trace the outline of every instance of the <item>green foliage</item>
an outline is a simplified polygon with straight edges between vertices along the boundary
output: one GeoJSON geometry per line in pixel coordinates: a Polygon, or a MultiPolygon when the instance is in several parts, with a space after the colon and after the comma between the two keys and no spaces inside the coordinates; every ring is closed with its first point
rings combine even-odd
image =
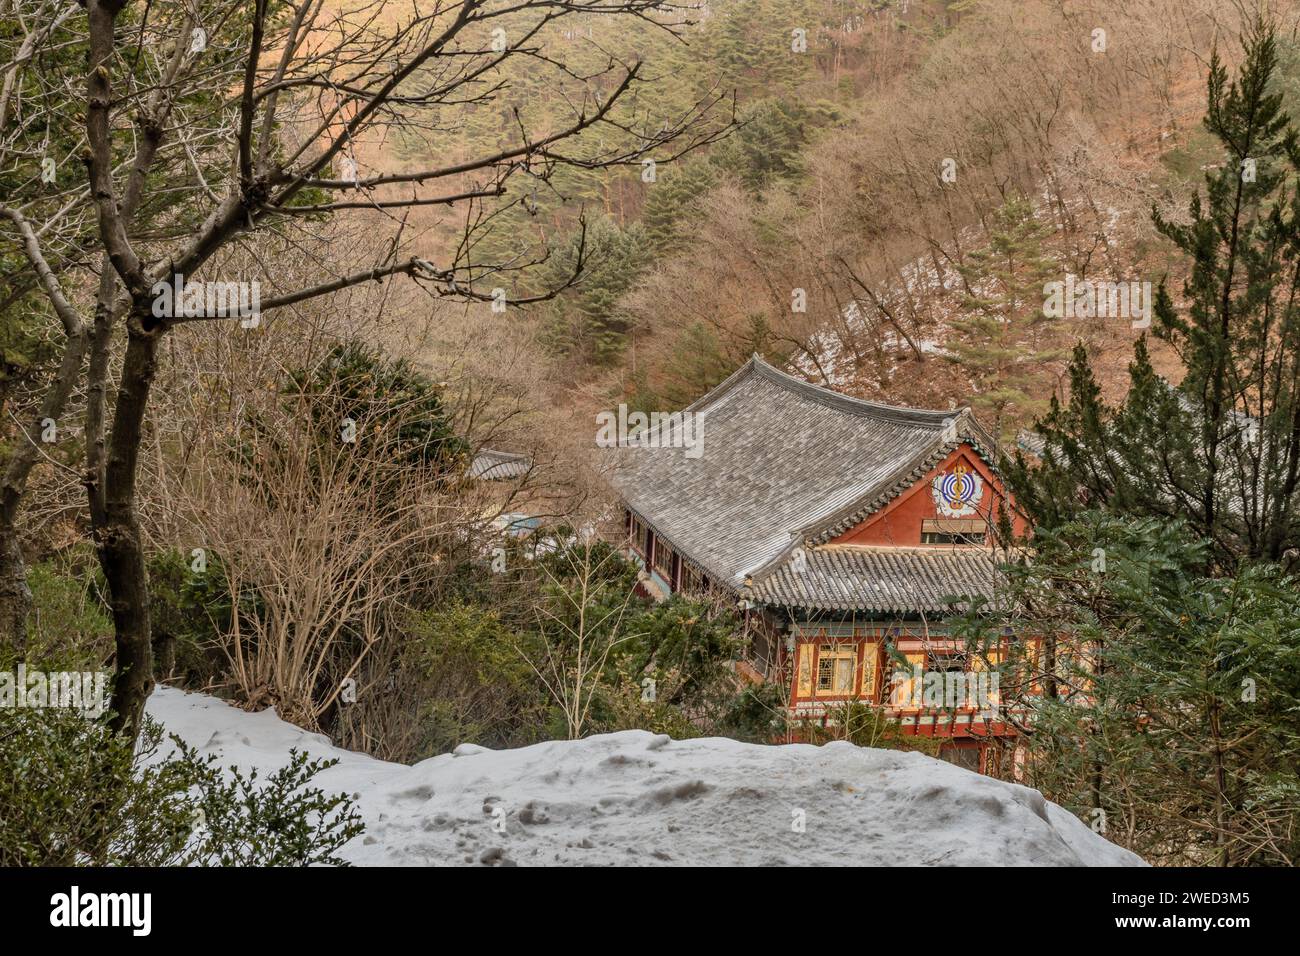
{"type": "Polygon", "coordinates": [[[0,865],[8,866],[343,865],[336,851],[364,829],[348,797],[327,795],[307,784],[330,764],[293,752],[290,764],[272,774],[259,787],[256,774],[227,773],[173,738],[179,750],[159,758],[160,728],[147,720],[138,752],[133,742],[110,732],[105,725],[64,708],[36,709],[0,709],[0,797],[0,865]]]}
{"type": "MultiPolygon", "coordinates": [[[[640,729],[659,734],[666,734],[676,739],[687,739],[700,736],[702,732],[680,708],[647,695],[646,685],[633,675],[620,673],[599,689],[588,728],[589,733],[605,733],[631,729],[640,729]]],[[[557,723],[554,728],[554,736],[564,736],[564,727],[557,723]]]]}
{"type": "Polygon", "coordinates": [[[644,409],[685,407],[730,375],[736,369],[730,354],[748,355],[754,353],[771,357],[773,338],[768,320],[761,312],[748,315],[746,324],[736,331],[737,344],[730,348],[724,348],[715,329],[701,321],[692,323],[672,348],[672,360],[667,364],[670,373],[662,388],[665,405],[638,405],[633,407],[644,409]]]}
{"type": "Polygon", "coordinates": [[[331,447],[338,444],[340,422],[347,417],[355,422],[356,449],[363,452],[381,447],[388,464],[441,477],[458,474],[468,450],[466,443],[455,434],[442,393],[442,389],[404,359],[394,359],[359,341],[348,341],[332,347],[323,360],[310,369],[296,370],[290,374],[291,394],[306,396],[323,443],[331,447]]]}
{"type": "Polygon", "coordinates": [[[1053,634],[1054,682],[1038,696],[1018,695],[1033,711],[1028,768],[1032,781],[1047,797],[1091,820],[1094,809],[1104,810],[1108,835],[1152,861],[1198,865],[1293,865],[1300,856],[1300,836],[1293,825],[1300,812],[1300,671],[1294,661],[1300,643],[1300,595],[1295,582],[1268,564],[1242,568],[1230,578],[1210,578],[1201,573],[1205,549],[1182,525],[1152,518],[1134,521],[1090,512],[1036,536],[1036,561],[1015,570],[1012,580],[1021,632],[1053,634]]]}
{"type": "Polygon", "coordinates": [[[257,769],[246,776],[238,767],[225,771],[215,765],[216,757],[200,758],[196,751],[173,737],[180,752],[177,763],[194,776],[199,795],[196,808],[202,812],[200,827],[186,862],[211,866],[277,866],[348,865],[336,852],[365,830],[358,812],[354,809],[352,798],[344,794],[329,795],[308,783],[317,775],[339,761],[312,759],[302,751],[290,750],[290,763],[267,775],[261,786],[257,769]]]}
{"type": "Polygon", "coordinates": [[[447,752],[465,741],[494,748],[520,746],[536,742],[548,703],[544,689],[519,651],[518,642],[530,638],[515,636],[493,610],[459,601],[434,610],[412,614],[401,666],[410,670],[419,689],[417,753],[425,757],[447,752]]]}
{"type": "Polygon", "coordinates": [[[1041,466],[1017,457],[1006,470],[1018,504],[1036,523],[1033,563],[1011,567],[1007,627],[1044,635],[1044,660],[1037,664],[1022,655],[1018,697],[1032,714],[1029,772],[1047,797],[1107,825],[1107,835],[1153,861],[1195,865],[1294,864],[1300,856],[1300,676],[1294,657],[1300,642],[1300,588],[1287,571],[1300,535],[1296,514],[1300,451],[1300,314],[1296,309],[1300,255],[1300,147],[1275,86],[1276,48],[1271,27],[1260,20],[1244,37],[1245,57],[1237,80],[1231,83],[1218,55],[1211,58],[1205,129],[1217,141],[1222,161],[1206,171],[1204,195],[1192,195],[1185,224],[1154,215],[1156,227],[1190,263],[1179,305],[1162,282],[1154,301],[1152,333],[1173,347],[1186,371],[1176,386],[1157,375],[1144,338],[1135,345],[1127,397],[1113,407],[1104,402],[1086,350],[1077,347],[1070,365],[1069,402],[1054,402],[1036,428],[1046,441],[1041,466]]]}
{"type": "Polygon", "coordinates": [[[618,302],[649,262],[649,251],[644,231],[638,223],[622,228],[608,218],[599,218],[588,225],[585,235],[575,234],[550,262],[543,276],[542,285],[546,288],[559,287],[576,270],[580,250],[586,258],[584,278],[579,286],[558,296],[551,304],[546,325],[546,343],[559,354],[573,355],[598,365],[612,364],[621,354],[632,322],[618,302]]]}
{"type": "Polygon", "coordinates": [[[1057,269],[1042,247],[1050,229],[1036,220],[1031,202],[1019,197],[1005,203],[992,217],[987,247],[972,251],[958,270],[972,292],[966,299],[967,314],[951,323],[955,336],[949,343],[950,359],[974,378],[977,390],[970,403],[985,414],[997,432],[1044,410],[1041,401],[1033,397],[1042,392],[1047,364],[1062,357],[1062,353],[1051,346],[1048,336],[1050,319],[1043,315],[1043,285],[1057,269]]]}
{"type": "MultiPolygon", "coordinates": [[[[42,302],[34,295],[30,295],[23,308],[11,307],[0,322],[0,411],[5,410],[10,395],[24,387],[34,385],[40,377],[40,370],[48,366],[56,356],[56,351],[48,337],[49,318],[41,312],[42,302]]],[[[12,268],[16,274],[26,264],[15,259],[12,268]]],[[[4,448],[0,445],[0,465],[4,460],[4,448]]],[[[0,257],[4,248],[0,247],[0,257]]]]}
{"type": "Polygon", "coordinates": [[[593,710],[593,725],[604,732],[635,727],[678,737],[725,733],[724,726],[741,716],[737,708],[738,684],[729,665],[744,649],[735,612],[712,602],[676,595],[661,603],[638,601],[623,617],[621,628],[623,638],[613,647],[606,668],[605,680],[593,710]]]}
{"type": "Polygon", "coordinates": [[[683,407],[690,403],[689,399],[685,402],[665,404],[660,392],[649,384],[648,372],[645,365],[640,365],[630,373],[630,384],[626,400],[630,410],[651,411],[668,407],[683,407]]]}
{"type": "MultiPolygon", "coordinates": [[[[41,238],[45,253],[56,275],[69,263],[82,260],[99,238],[94,216],[58,216],[58,212],[85,179],[85,166],[79,154],[84,146],[84,103],[67,91],[81,86],[89,51],[87,17],[66,16],[29,57],[17,55],[35,26],[8,15],[0,24],[0,62],[5,63],[8,108],[0,138],[6,145],[6,161],[0,169],[0,194],[5,204],[21,210],[38,227],[47,220],[61,222],[59,229],[41,238]],[[54,180],[46,181],[44,164],[52,159],[54,180]]],[[[50,367],[63,333],[29,263],[16,230],[7,218],[0,217],[0,410],[10,384],[24,384],[50,367]]],[[[193,200],[197,178],[217,191],[230,172],[225,152],[195,148],[184,163],[155,163],[148,178],[139,207],[140,221],[150,223],[151,238],[189,236],[197,230],[207,209],[193,200]]],[[[221,126],[211,114],[227,102],[228,89],[221,86],[223,71],[238,67],[254,10],[242,7],[208,28],[211,32],[205,56],[206,72],[216,79],[215,84],[185,84],[173,89],[173,111],[197,125],[221,126]]],[[[161,36],[177,36],[190,15],[184,8],[146,9],[126,5],[119,17],[119,31],[137,30],[142,19],[161,36]]],[[[127,169],[138,148],[138,132],[131,124],[115,124],[110,131],[113,168],[127,169]]],[[[157,81],[157,60],[151,56],[133,55],[114,65],[147,89],[157,81]]],[[[271,4],[271,21],[282,21],[292,13],[286,4],[271,4]]],[[[119,90],[127,85],[126,75],[114,78],[119,90]]]]}
{"type": "MultiPolygon", "coordinates": [[[[694,202],[722,179],[734,179],[755,195],[803,178],[802,152],[818,131],[842,119],[841,102],[855,99],[854,84],[840,75],[864,16],[882,10],[880,0],[849,0],[828,5],[807,0],[731,0],[706,12],[674,11],[666,18],[695,21],[681,27],[682,43],[648,17],[571,16],[541,30],[537,40],[563,55],[571,75],[557,75],[544,57],[515,57],[483,75],[486,83],[510,83],[510,102],[490,97],[439,113],[436,144],[418,127],[404,133],[398,156],[412,163],[427,164],[429,150],[462,156],[517,147],[520,128],[557,130],[573,124],[580,105],[590,111],[591,98],[609,96],[619,75],[609,58],[643,64],[640,82],[614,107],[609,120],[570,143],[565,153],[589,159],[634,147],[631,131],[648,134],[691,113],[697,106],[723,91],[736,94],[739,128],[716,144],[677,157],[671,146],[647,157],[657,163],[654,182],[641,181],[639,161],[602,169],[567,165],[531,169],[511,182],[508,194],[490,206],[488,227],[465,253],[467,271],[505,289],[511,298],[548,291],[573,276],[581,213],[589,219],[587,245],[593,259],[582,283],[542,308],[546,343],[556,353],[601,370],[620,362],[631,331],[618,301],[656,258],[681,251],[690,232],[694,202]],[[806,32],[807,51],[794,52],[795,30],[806,32]]],[[[720,106],[699,128],[702,138],[732,121],[732,111],[720,106]]],[[[522,28],[530,12],[498,21],[507,32],[522,28]]],[[[449,246],[460,238],[449,233],[443,237],[449,246]]]]}
{"type": "MultiPolygon", "coordinates": [[[[28,643],[24,654],[25,660],[41,660],[51,669],[80,670],[89,667],[98,668],[111,655],[113,628],[96,589],[97,577],[88,565],[64,561],[50,561],[35,564],[28,568],[27,582],[33,594],[33,604],[28,621],[28,643]]],[[[0,647],[0,668],[12,667],[18,660],[6,661],[6,648],[0,647]]]]}
{"type": "MultiPolygon", "coordinates": [[[[758,701],[747,698],[730,665],[744,650],[740,622],[727,604],[678,594],[660,603],[633,594],[638,568],[605,542],[575,543],[541,560],[545,584],[542,590],[543,609],[534,646],[549,645],[553,660],[575,652],[578,633],[583,635],[583,656],[594,662],[604,655],[599,674],[592,682],[591,731],[638,727],[676,735],[736,731],[749,735],[755,733],[754,714],[758,701]]],[[[771,714],[760,720],[770,733],[771,714]]]]}
{"type": "Polygon", "coordinates": [[[498,574],[463,582],[455,601],[417,614],[407,630],[402,669],[423,704],[420,713],[421,754],[444,751],[468,740],[490,746],[518,746],[546,737],[561,737],[637,727],[680,736],[730,731],[763,740],[770,736],[771,711],[758,716],[759,702],[745,697],[730,665],[741,650],[740,624],[732,610],[720,603],[677,596],[659,604],[636,593],[638,567],[605,541],[582,542],[568,527],[547,530],[551,548],[540,548],[532,561],[519,556],[506,563],[518,569],[514,580],[502,586],[498,574]]]}
{"type": "MultiPolygon", "coordinates": [[[[610,543],[599,539],[588,542],[570,540],[563,546],[540,556],[536,566],[542,573],[543,595],[553,600],[557,607],[569,604],[581,609],[583,602],[570,602],[566,597],[582,587],[579,569],[588,561],[592,570],[585,593],[594,599],[585,606],[598,608],[620,606],[635,587],[638,568],[610,543]]],[[[564,538],[567,533],[562,529],[559,533],[564,538]]]]}
{"type": "Polygon", "coordinates": [[[756,197],[777,183],[793,183],[802,177],[801,151],[808,143],[809,129],[814,121],[814,113],[797,100],[767,99],[753,104],[741,116],[741,124],[735,132],[711,151],[709,161],[724,172],[733,176],[756,197]]]}
{"type": "Polygon", "coordinates": [[[809,75],[814,64],[812,56],[794,54],[792,49],[793,29],[807,30],[808,48],[815,50],[817,37],[814,17],[810,12],[811,4],[800,0],[794,3],[783,0],[733,0],[706,31],[706,41],[710,56],[726,82],[749,96],[762,96],[774,89],[792,94],[809,75]]]}
{"type": "Polygon", "coordinates": [[[1280,108],[1289,116],[1300,115],[1300,37],[1285,33],[1276,38],[1276,52],[1277,60],[1275,72],[1271,79],[1273,91],[1281,97],[1280,108]]]}
{"type": "Polygon", "coordinates": [[[880,708],[863,702],[850,702],[836,707],[828,708],[826,720],[805,720],[799,724],[800,736],[812,743],[822,744],[835,740],[842,740],[864,747],[925,753],[930,756],[936,756],[940,748],[940,740],[906,733],[897,721],[886,716],[880,708]]]}
{"type": "Polygon", "coordinates": [[[1240,560],[1277,560],[1300,543],[1300,325],[1300,148],[1295,130],[1281,108],[1281,95],[1270,91],[1277,63],[1272,27],[1258,22],[1245,39],[1245,58],[1238,79],[1231,83],[1217,55],[1211,60],[1205,126],[1220,144],[1222,162],[1205,174],[1205,196],[1192,195],[1186,224],[1169,221],[1153,211],[1156,227],[1183,253],[1191,266],[1180,307],[1162,283],[1155,298],[1153,334],[1173,347],[1186,371],[1176,386],[1156,374],[1143,340],[1134,351],[1128,396],[1113,408],[1103,402],[1086,353],[1077,348],[1070,368],[1071,396],[1066,407],[1055,402],[1037,428],[1047,443],[1042,469],[1017,462],[1009,471],[1016,497],[1041,526],[1067,520],[1084,507],[1104,507],[1120,515],[1185,517],[1196,537],[1212,543],[1211,562],[1230,572],[1240,560]]]}
{"type": "Polygon", "coordinates": [[[710,728],[709,733],[730,737],[738,740],[765,744],[770,743],[785,729],[788,715],[784,698],[785,689],[776,682],[765,682],[760,684],[746,686],[731,700],[714,727],[710,728]]]}
{"type": "MultiPolygon", "coordinates": [[[[217,679],[224,662],[217,636],[227,631],[232,621],[233,603],[228,580],[220,555],[210,552],[206,556],[206,568],[201,574],[192,570],[192,560],[175,549],[151,555],[148,566],[151,607],[151,626],[158,677],[177,677],[190,686],[205,686],[217,679]]],[[[240,595],[245,617],[258,612],[255,594],[240,595]]]]}
{"type": "MultiPolygon", "coordinates": [[[[5,127],[0,132],[9,159],[0,170],[0,196],[5,205],[20,208],[39,201],[43,193],[57,192],[59,181],[70,182],[80,166],[75,157],[84,124],[76,122],[73,102],[57,83],[58,95],[52,95],[48,78],[75,72],[84,65],[87,49],[84,18],[70,17],[53,32],[47,48],[43,47],[30,67],[6,70],[6,84],[13,83],[13,91],[5,90],[13,107],[7,111],[5,127]],[[55,161],[55,184],[42,182],[42,162],[47,158],[55,161]],[[26,113],[45,114],[37,122],[26,113]]],[[[58,356],[53,337],[62,333],[23,249],[21,238],[9,219],[0,217],[0,413],[5,410],[6,400],[17,389],[35,384],[58,356]]],[[[10,16],[0,26],[0,62],[14,64],[29,29],[10,16]]],[[[94,234],[87,226],[75,240],[84,243],[94,234]]],[[[27,208],[26,218],[40,220],[38,211],[27,208]]]]}
{"type": "Polygon", "coordinates": [[[690,709],[700,706],[722,683],[731,697],[732,673],[726,665],[737,657],[743,649],[735,613],[710,602],[676,594],[664,602],[649,604],[628,616],[625,627],[630,639],[618,647],[615,657],[617,666],[625,672],[657,681],[656,699],[690,709]]]}
{"type": "Polygon", "coordinates": [[[691,160],[669,167],[659,173],[654,188],[648,190],[641,221],[645,231],[646,245],[653,256],[657,258],[679,250],[683,244],[684,230],[693,211],[693,206],[717,181],[716,169],[712,163],[700,160],[691,160]]]}

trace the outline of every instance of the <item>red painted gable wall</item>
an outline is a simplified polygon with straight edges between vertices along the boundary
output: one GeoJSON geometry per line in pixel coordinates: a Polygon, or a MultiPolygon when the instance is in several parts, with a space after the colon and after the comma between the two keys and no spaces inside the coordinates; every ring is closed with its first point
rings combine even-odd
{"type": "MultiPolygon", "coordinates": [[[[968,444],[962,444],[925,476],[879,511],[871,515],[830,542],[835,544],[920,547],[923,520],[944,517],[938,513],[931,491],[933,477],[962,465],[976,471],[983,479],[982,495],[977,514],[969,518],[982,517],[991,523],[995,520],[1000,501],[1005,494],[1004,489],[984,460],[968,444]]],[[[1024,521],[1013,517],[1013,526],[1018,536],[1026,532],[1024,521]]]]}

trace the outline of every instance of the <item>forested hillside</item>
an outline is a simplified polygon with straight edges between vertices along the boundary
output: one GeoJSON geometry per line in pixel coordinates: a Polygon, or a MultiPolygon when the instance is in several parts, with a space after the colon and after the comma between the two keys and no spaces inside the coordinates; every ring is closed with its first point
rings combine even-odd
{"type": "MultiPolygon", "coordinates": [[[[536,263],[509,276],[508,295],[527,295],[568,275],[580,251],[587,258],[585,282],[529,313],[531,344],[565,383],[546,403],[582,415],[622,398],[646,409],[686,405],[754,352],[853,393],[916,405],[974,404],[980,413],[1022,427],[1060,390],[1067,352],[1080,339],[1098,356],[1107,383],[1120,388],[1132,333],[1128,322],[1084,317],[1053,322],[1029,321],[1041,292],[1019,306],[1030,344],[1012,363],[979,327],[990,306],[984,286],[1042,285],[1041,275],[1001,275],[982,253],[1017,229],[1022,258],[1042,260],[1051,277],[1156,283],[1179,267],[1149,223],[1153,203],[1166,212],[1214,155],[1202,131],[1204,53],[1218,42],[1230,56],[1236,15],[1212,3],[1147,3],[1128,9],[1101,3],[894,2],[762,3],[738,1],[705,5],[675,37],[645,21],[630,29],[596,18],[555,30],[554,40],[581,64],[564,97],[530,96],[450,111],[434,129],[409,131],[373,149],[411,164],[431,137],[455,156],[479,142],[503,148],[524,124],[553,125],[584,96],[609,86],[608,59],[640,58],[654,88],[627,104],[626,120],[669,125],[698,105],[722,97],[693,142],[648,160],[602,168],[544,167],[491,210],[494,221],[475,252],[486,260],[536,263]]],[[[432,248],[458,241],[455,224],[415,210],[401,228],[432,248]]],[[[1282,84],[1294,84],[1295,44],[1282,30],[1282,84]]],[[[527,91],[539,81],[536,61],[523,61],[511,79],[527,91]]],[[[617,136],[590,145],[593,156],[618,152],[617,136]]]]}
{"type": "MultiPolygon", "coordinates": [[[[1,774],[0,864],[335,863],[360,826],[347,797],[311,793],[290,821],[264,812],[321,770],[299,755],[259,791],[184,747],[158,760],[147,706],[158,683],[213,695],[383,761],[415,762],[469,745],[512,748],[629,730],[765,744],[793,740],[940,754],[942,745],[854,699],[818,722],[791,713],[789,672],[768,681],[755,645],[794,648],[793,627],[765,636],[755,602],[669,555],[659,573],[700,586],[653,598],[653,552],[629,553],[629,536],[650,534],[612,487],[594,416],[613,408],[666,413],[688,406],[756,354],[805,381],[906,408],[974,410],[990,474],[1004,476],[1016,507],[972,533],[940,521],[914,543],[984,547],[999,576],[995,596],[944,595],[945,619],[917,618],[1003,670],[1004,702],[1031,714],[993,773],[1031,785],[1113,842],[1157,865],[1294,865],[1300,861],[1300,588],[1300,4],[1170,0],[720,0],[682,5],[636,0],[204,0],[191,4],[0,0],[0,673],[106,674],[109,706],[89,721],[51,707],[0,706],[0,757],[40,771],[1,774]],[[197,850],[187,823],[197,807],[215,823],[197,850]],[[1000,641],[1015,633],[1041,642],[1004,653],[1000,641]]],[[[879,615],[869,622],[896,667],[905,664],[879,615]]],[[[894,411],[894,424],[948,418],[894,411]]]]}

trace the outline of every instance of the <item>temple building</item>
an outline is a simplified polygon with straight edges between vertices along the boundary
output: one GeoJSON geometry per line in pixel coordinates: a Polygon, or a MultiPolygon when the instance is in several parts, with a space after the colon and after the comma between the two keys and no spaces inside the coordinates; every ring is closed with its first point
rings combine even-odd
{"type": "Polygon", "coordinates": [[[622,502],[629,552],[642,564],[644,589],[660,598],[676,592],[723,592],[745,611],[753,642],[741,673],[783,686],[794,722],[824,720],[847,701],[862,701],[879,707],[908,733],[944,738],[940,755],[973,769],[985,768],[989,740],[1015,736],[999,709],[957,697],[936,708],[917,683],[935,674],[962,675],[957,684],[990,667],[988,656],[974,660],[944,620],[973,599],[993,599],[998,570],[993,530],[1001,519],[1021,533],[993,464],[992,442],[968,410],[938,411],[901,408],[852,398],[792,377],[756,357],[680,414],[666,418],[618,444],[611,480],[622,502]]]}

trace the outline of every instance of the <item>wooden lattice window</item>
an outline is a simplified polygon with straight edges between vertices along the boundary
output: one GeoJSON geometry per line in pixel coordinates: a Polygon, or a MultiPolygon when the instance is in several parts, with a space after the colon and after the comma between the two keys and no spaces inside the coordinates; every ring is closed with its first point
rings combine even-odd
{"type": "Polygon", "coordinates": [[[853,694],[856,668],[856,648],[840,648],[820,648],[818,655],[816,691],[818,696],[847,696],[853,694]]]}
{"type": "Polygon", "coordinates": [[[673,560],[673,553],[671,547],[661,538],[656,536],[653,547],[653,566],[667,582],[672,582],[673,560]]]}

